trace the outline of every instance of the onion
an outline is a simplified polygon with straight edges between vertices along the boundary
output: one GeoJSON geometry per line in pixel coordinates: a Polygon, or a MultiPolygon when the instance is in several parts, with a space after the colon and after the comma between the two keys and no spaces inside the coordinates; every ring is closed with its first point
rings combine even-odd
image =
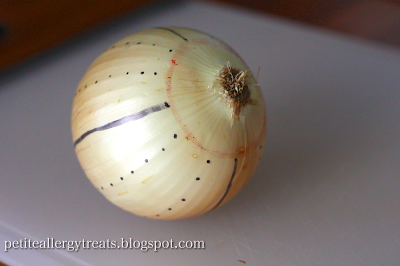
{"type": "Polygon", "coordinates": [[[90,181],[108,200],[125,210],[141,216],[157,219],[179,219],[197,216],[222,206],[236,195],[245,185],[253,174],[262,155],[266,136],[266,116],[264,103],[261,92],[249,68],[232,48],[214,37],[198,31],[184,28],[170,27],[144,30],[124,38],[110,47],[94,61],[79,84],[74,98],[72,112],[72,132],[75,149],[79,162],[90,181]]]}

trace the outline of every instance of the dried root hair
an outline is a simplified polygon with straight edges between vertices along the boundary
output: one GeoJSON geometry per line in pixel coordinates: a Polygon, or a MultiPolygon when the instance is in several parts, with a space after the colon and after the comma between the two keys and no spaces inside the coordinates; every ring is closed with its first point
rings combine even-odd
{"type": "MultiPolygon", "coordinates": [[[[248,105],[256,105],[257,103],[255,100],[251,99],[251,92],[249,88],[249,82],[251,78],[250,70],[241,71],[235,68],[232,68],[228,62],[226,66],[221,69],[219,74],[218,79],[221,82],[222,88],[219,93],[224,99],[232,110],[232,116],[234,115],[240,121],[240,111],[248,105]]],[[[233,117],[231,117],[231,125],[233,125],[233,117]]]]}

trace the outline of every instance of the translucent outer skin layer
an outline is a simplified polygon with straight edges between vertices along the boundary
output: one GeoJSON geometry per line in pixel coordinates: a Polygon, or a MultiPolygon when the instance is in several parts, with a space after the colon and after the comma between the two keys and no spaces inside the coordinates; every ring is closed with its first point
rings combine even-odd
{"type": "Polygon", "coordinates": [[[76,153],[82,167],[90,181],[108,200],[125,210],[141,216],[157,219],[179,219],[197,216],[221,206],[230,200],[243,188],[255,171],[263,151],[266,135],[266,114],[262,95],[254,79],[250,79],[251,98],[257,101],[257,105],[248,105],[240,114],[240,119],[234,118],[231,126],[231,109],[220,95],[221,85],[216,77],[223,66],[229,65],[243,71],[249,69],[239,56],[227,45],[213,37],[198,31],[182,28],[169,27],[145,30],[122,39],[109,48],[93,62],[77,88],[72,111],[72,133],[76,153]]]}

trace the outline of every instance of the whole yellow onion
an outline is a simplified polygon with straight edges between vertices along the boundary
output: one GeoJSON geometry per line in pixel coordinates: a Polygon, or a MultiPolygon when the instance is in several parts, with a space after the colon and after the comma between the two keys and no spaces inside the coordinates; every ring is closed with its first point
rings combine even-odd
{"type": "Polygon", "coordinates": [[[180,219],[200,215],[219,207],[234,197],[244,186],[253,174],[262,154],[266,136],[266,112],[261,92],[248,67],[233,49],[214,37],[192,29],[171,27],[144,30],[124,38],[110,47],[93,62],[78,86],[72,108],[72,134],[76,153],[82,167],[91,182],[108,200],[125,210],[141,216],[158,219],[180,219]]]}

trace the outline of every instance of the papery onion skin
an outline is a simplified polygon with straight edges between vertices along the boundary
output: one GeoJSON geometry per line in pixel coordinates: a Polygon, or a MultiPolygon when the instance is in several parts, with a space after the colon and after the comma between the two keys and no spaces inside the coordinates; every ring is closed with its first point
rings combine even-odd
{"type": "Polygon", "coordinates": [[[79,84],[74,98],[72,112],[72,135],[77,157],[85,173],[94,186],[110,201],[123,209],[138,215],[156,219],[181,219],[197,216],[219,207],[229,201],[242,189],[252,176],[262,155],[266,137],[266,112],[261,92],[248,67],[232,48],[214,37],[192,29],[169,27],[145,30],[126,37],[110,47],[93,62],[79,84]],[[249,96],[245,104],[235,111],[235,104],[227,98],[221,78],[223,68],[242,73],[241,82],[245,77],[249,96]]]}

